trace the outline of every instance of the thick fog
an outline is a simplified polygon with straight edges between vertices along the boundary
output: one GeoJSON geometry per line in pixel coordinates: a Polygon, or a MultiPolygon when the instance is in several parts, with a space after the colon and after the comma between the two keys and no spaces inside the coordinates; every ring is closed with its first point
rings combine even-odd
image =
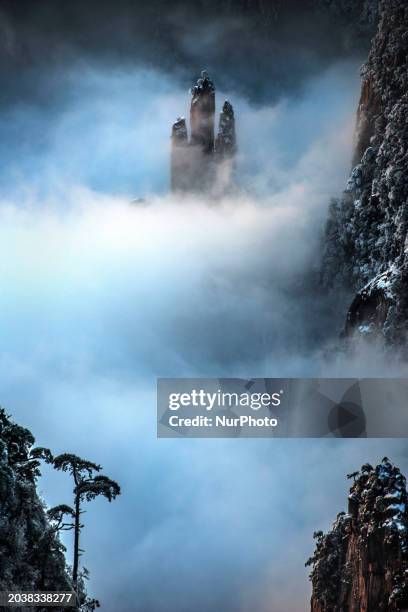
{"type": "MultiPolygon", "coordinates": [[[[289,86],[276,97],[269,82],[270,98],[254,101],[242,86],[217,92],[218,110],[225,96],[234,104],[238,128],[237,193],[218,202],[189,197],[182,199],[168,195],[169,137],[172,120],[188,111],[188,85],[166,69],[85,62],[76,60],[59,75],[50,74],[50,90],[59,94],[40,105],[37,98],[5,105],[0,117],[0,233],[2,302],[0,363],[1,403],[15,419],[32,430],[39,444],[51,447],[54,452],[72,451],[103,465],[107,474],[120,482],[124,494],[111,505],[103,500],[90,504],[84,517],[83,562],[91,571],[90,590],[109,612],[126,609],[142,612],[232,611],[297,612],[308,609],[310,589],[304,564],[313,548],[312,531],[327,527],[346,503],[347,472],[388,455],[406,471],[408,464],[404,442],[373,440],[160,440],[156,439],[155,388],[156,376],[357,376],[385,374],[384,361],[368,347],[357,347],[353,357],[346,359],[335,350],[349,295],[328,296],[317,289],[322,229],[330,197],[342,191],[350,168],[355,109],[359,92],[358,61],[352,58],[335,61],[303,79],[295,94],[289,86]]],[[[48,504],[71,503],[67,476],[45,470],[39,485],[48,504]]],[[[396,360],[385,372],[391,375],[405,371],[396,360]]],[[[64,539],[71,555],[70,533],[64,539]]]]}

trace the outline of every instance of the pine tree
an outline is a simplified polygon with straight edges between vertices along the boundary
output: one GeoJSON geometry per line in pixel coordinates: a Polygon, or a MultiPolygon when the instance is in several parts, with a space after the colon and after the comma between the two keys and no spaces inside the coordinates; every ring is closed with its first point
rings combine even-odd
{"type": "MultiPolygon", "coordinates": [[[[74,589],[78,594],[79,588],[79,579],[87,576],[87,571],[81,575],[79,571],[79,559],[83,551],[80,547],[80,535],[84,526],[80,519],[84,512],[83,507],[84,502],[90,502],[100,496],[105,497],[110,502],[120,494],[120,485],[104,475],[100,475],[101,466],[90,461],[83,459],[76,455],[65,453],[53,458],[49,453],[47,461],[57,470],[69,473],[73,477],[74,486],[73,490],[74,502],[73,507],[62,505],[51,508],[48,512],[49,517],[57,529],[62,530],[74,529],[74,549],[72,579],[74,589]]],[[[42,448],[43,456],[48,455],[44,452],[42,448]]]]}

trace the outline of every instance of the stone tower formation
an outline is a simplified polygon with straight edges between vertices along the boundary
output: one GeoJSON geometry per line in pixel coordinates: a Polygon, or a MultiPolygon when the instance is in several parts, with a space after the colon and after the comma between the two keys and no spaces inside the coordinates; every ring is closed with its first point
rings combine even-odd
{"type": "Polygon", "coordinates": [[[171,189],[173,193],[209,193],[220,196],[226,193],[232,187],[236,146],[235,121],[233,106],[225,100],[220,116],[217,136],[215,138],[215,86],[206,71],[202,71],[201,75],[196,84],[191,90],[190,125],[190,137],[189,139],[185,117],[179,117],[173,125],[172,130],[171,165],[171,189]]]}

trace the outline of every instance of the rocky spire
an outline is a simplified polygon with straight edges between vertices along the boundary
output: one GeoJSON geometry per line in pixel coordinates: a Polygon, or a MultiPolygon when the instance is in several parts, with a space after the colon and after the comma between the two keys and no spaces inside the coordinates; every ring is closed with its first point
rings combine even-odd
{"type": "Polygon", "coordinates": [[[186,123],[184,118],[178,118],[172,129],[171,172],[171,186],[172,192],[210,193],[214,195],[222,195],[230,184],[232,180],[232,162],[236,149],[235,124],[234,112],[231,104],[227,100],[220,115],[219,128],[216,143],[214,137],[215,97],[215,87],[207,72],[202,70],[201,76],[191,90],[190,124],[191,132],[190,141],[188,137],[186,123]]]}
{"type": "Polygon", "coordinates": [[[348,499],[348,513],[341,512],[327,535],[320,531],[315,533],[316,547],[314,554],[306,563],[312,567],[310,576],[312,584],[311,612],[376,612],[385,611],[392,612],[408,609],[408,521],[406,479],[386,456],[376,468],[366,463],[359,471],[348,476],[354,479],[348,499]]]}
{"type": "Polygon", "coordinates": [[[212,154],[214,149],[214,126],[215,104],[215,90],[214,85],[208,75],[207,71],[203,70],[196,84],[191,90],[192,97],[190,111],[191,141],[191,145],[198,145],[204,153],[212,154]]]}
{"type": "Polygon", "coordinates": [[[236,150],[236,143],[235,122],[234,111],[232,106],[228,100],[225,100],[219,120],[219,127],[215,145],[215,150],[216,154],[219,159],[228,159],[234,157],[236,150]]]}
{"type": "Polygon", "coordinates": [[[188,189],[189,161],[188,140],[188,136],[185,118],[179,117],[173,125],[171,139],[172,139],[171,154],[171,189],[173,192],[180,191],[184,191],[188,189]]]}

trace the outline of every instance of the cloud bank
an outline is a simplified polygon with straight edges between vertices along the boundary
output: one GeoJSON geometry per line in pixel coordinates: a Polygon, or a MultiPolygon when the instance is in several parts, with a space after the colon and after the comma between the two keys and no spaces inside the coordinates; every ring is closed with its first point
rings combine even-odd
{"type": "MultiPolygon", "coordinates": [[[[97,501],[85,516],[84,562],[92,571],[91,590],[102,600],[105,610],[131,609],[140,612],[234,611],[297,612],[308,609],[309,586],[303,564],[311,549],[313,530],[326,527],[344,505],[346,484],[343,475],[368,460],[374,462],[386,453],[407,469],[406,451],[399,441],[356,440],[156,440],[154,383],[157,376],[274,376],[363,375],[384,367],[359,357],[347,361],[326,350],[337,337],[348,296],[327,297],[316,289],[321,231],[330,195],[342,189],[349,167],[357,84],[355,64],[341,63],[309,80],[300,97],[282,97],[277,104],[254,106],[235,91],[224,92],[234,102],[238,119],[240,193],[217,203],[187,197],[182,200],[166,195],[168,176],[168,139],[171,120],[186,109],[186,95],[167,75],[151,70],[101,70],[87,66],[83,75],[69,71],[61,78],[67,102],[45,110],[32,105],[15,107],[2,116],[0,239],[2,302],[0,363],[1,401],[10,412],[56,452],[72,451],[103,464],[107,473],[121,483],[124,495],[111,506],[97,501]],[[144,202],[130,202],[141,195],[144,202]]],[[[46,471],[41,483],[49,504],[71,501],[65,477],[46,471]]]]}

